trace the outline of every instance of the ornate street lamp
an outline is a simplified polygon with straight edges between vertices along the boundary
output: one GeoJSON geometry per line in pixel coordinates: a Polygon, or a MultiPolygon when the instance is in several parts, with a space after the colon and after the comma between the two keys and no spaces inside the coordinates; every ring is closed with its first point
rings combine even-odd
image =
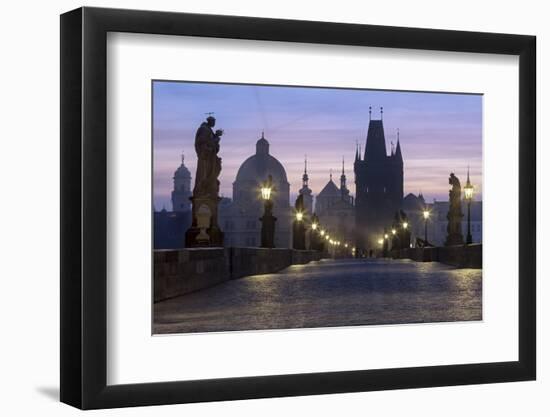
{"type": "Polygon", "coordinates": [[[465,184],[464,189],[465,198],[467,202],[468,209],[467,222],[467,233],[466,244],[471,244],[473,240],[472,241],[471,228],[471,202],[473,198],[474,188],[470,181],[469,172],[469,167],[468,169],[466,186],[465,184]]]}
{"type": "Polygon", "coordinates": [[[261,228],[261,247],[266,248],[274,248],[274,237],[276,217],[274,217],[272,212],[273,208],[273,203],[271,199],[271,195],[273,190],[272,179],[271,175],[269,175],[267,181],[261,186],[261,197],[264,202],[264,214],[260,219],[262,227],[261,228]]]}
{"type": "Polygon", "coordinates": [[[423,211],[423,215],[425,223],[425,233],[424,246],[427,246],[428,244],[428,240],[427,235],[428,237],[427,227],[428,221],[430,214],[430,212],[426,207],[423,211]]]}

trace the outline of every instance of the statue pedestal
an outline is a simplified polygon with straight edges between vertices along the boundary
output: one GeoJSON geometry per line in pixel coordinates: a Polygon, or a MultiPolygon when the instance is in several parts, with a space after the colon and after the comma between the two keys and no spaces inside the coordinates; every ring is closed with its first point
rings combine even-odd
{"type": "Polygon", "coordinates": [[[445,242],[445,246],[463,245],[464,243],[463,237],[461,233],[456,234],[448,235],[446,240],[445,242]]]}
{"type": "Polygon", "coordinates": [[[223,233],[219,227],[218,222],[218,205],[221,198],[217,197],[191,197],[192,207],[192,226],[186,231],[185,238],[185,247],[223,247],[223,233]]]}

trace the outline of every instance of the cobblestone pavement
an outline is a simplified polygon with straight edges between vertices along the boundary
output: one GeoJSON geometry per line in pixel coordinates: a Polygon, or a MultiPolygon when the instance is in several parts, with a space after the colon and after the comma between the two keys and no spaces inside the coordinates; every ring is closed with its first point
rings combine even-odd
{"type": "Polygon", "coordinates": [[[304,265],[294,265],[278,273],[252,276],[226,282],[217,286],[154,304],[154,333],[178,333],[240,330],[304,328],[339,326],[482,320],[482,271],[478,269],[458,269],[439,263],[420,263],[408,260],[349,259],[345,260],[324,260],[304,265]]]}

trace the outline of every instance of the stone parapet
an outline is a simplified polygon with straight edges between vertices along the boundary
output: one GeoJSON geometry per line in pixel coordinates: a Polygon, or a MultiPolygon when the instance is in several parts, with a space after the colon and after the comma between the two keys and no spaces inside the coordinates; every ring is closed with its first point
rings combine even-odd
{"type": "Polygon", "coordinates": [[[213,286],[229,280],[251,275],[275,273],[293,264],[305,264],[313,260],[321,260],[321,252],[316,251],[275,248],[257,248],[237,247],[235,248],[193,248],[173,250],[154,250],[154,301],[156,302],[213,286]]]}

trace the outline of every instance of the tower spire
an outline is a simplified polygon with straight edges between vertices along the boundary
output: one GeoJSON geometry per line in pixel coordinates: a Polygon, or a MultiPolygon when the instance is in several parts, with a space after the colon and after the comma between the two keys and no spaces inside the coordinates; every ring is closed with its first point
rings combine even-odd
{"type": "Polygon", "coordinates": [[[330,169],[330,181],[332,181],[332,169],[330,169]]]}
{"type": "Polygon", "coordinates": [[[307,155],[305,155],[304,158],[304,173],[302,178],[303,182],[303,187],[306,188],[308,187],[308,182],[309,178],[307,172],[307,155]]]}
{"type": "Polygon", "coordinates": [[[399,127],[397,130],[397,143],[395,153],[395,157],[397,158],[398,162],[403,162],[402,154],[401,150],[400,141],[400,136],[399,127]]]}
{"type": "Polygon", "coordinates": [[[356,140],[356,150],[355,159],[356,161],[359,160],[359,155],[358,144],[358,140],[356,140]]]}
{"type": "Polygon", "coordinates": [[[345,163],[344,156],[342,156],[342,168],[340,180],[341,192],[344,194],[346,190],[346,182],[345,167],[345,163]]]}
{"type": "Polygon", "coordinates": [[[380,110],[381,120],[383,120],[383,108],[381,105],[380,110]]]}
{"type": "Polygon", "coordinates": [[[181,163],[183,166],[184,162],[184,153],[182,150],[181,157],[181,163]]]}
{"type": "Polygon", "coordinates": [[[372,106],[369,106],[369,121],[371,120],[372,110],[372,106]]]}

